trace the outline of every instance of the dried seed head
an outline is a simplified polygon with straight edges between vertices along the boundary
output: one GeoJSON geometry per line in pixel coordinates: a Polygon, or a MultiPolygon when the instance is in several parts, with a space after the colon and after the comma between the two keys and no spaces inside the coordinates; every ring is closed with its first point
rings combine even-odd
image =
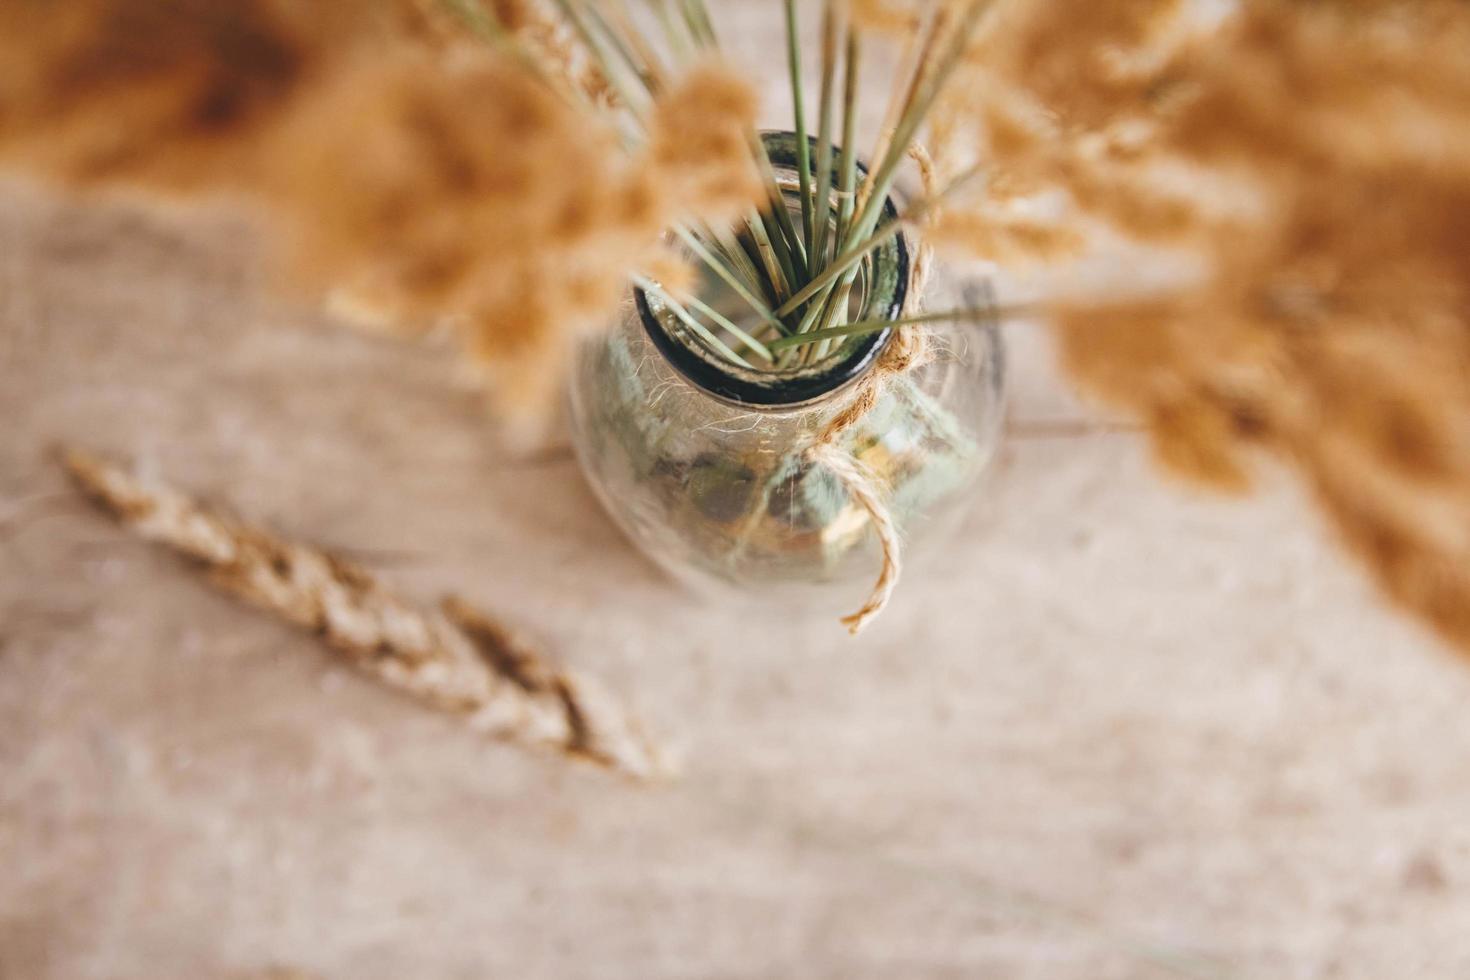
{"type": "MultiPolygon", "coordinates": [[[[1048,236],[1007,235],[1007,203],[1048,190],[1069,202],[1059,227],[1084,232],[1091,228],[1192,253],[1206,272],[1163,292],[1142,296],[1125,280],[1057,305],[1066,366],[1083,386],[1145,419],[1170,467],[1218,486],[1241,487],[1248,479],[1250,449],[1265,449],[1296,463],[1347,540],[1365,557],[1387,591],[1423,614],[1463,646],[1470,642],[1470,408],[1470,101],[1470,8],[1445,1],[1303,4],[1274,0],[1243,4],[1221,23],[1200,23],[1197,5],[1124,1],[1082,5],[1039,0],[1005,4],[939,115],[951,145],[977,147],[1001,178],[988,199],[948,210],[935,238],[1012,262],[1019,253],[1054,261],[1059,242],[1048,236]]],[[[1079,234],[1059,244],[1079,252],[1102,246],[1079,234]]]]}
{"type": "Polygon", "coordinates": [[[671,85],[655,106],[649,148],[630,155],[605,122],[578,107],[570,48],[539,0],[498,1],[486,9],[505,30],[521,31],[538,72],[484,44],[468,44],[415,0],[327,0],[305,5],[279,0],[184,0],[157,7],[121,0],[79,0],[66,4],[21,3],[0,8],[0,161],[82,185],[123,183],[166,192],[224,190],[254,195],[269,204],[292,246],[284,264],[296,280],[313,290],[346,296],[359,318],[416,329],[442,320],[462,324],[504,407],[537,414],[548,405],[572,337],[608,317],[630,271],[666,261],[660,237],[671,222],[697,214],[717,221],[760,196],[744,133],[753,125],[756,104],[748,86],[727,69],[702,65],[671,85]]]}

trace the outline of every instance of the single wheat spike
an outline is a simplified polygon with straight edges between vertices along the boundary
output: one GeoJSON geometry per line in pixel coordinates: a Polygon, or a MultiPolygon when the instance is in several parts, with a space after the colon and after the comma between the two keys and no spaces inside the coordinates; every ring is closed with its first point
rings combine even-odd
{"type": "Polygon", "coordinates": [[[65,451],[61,460],[80,489],[95,503],[137,534],[198,561],[215,587],[313,632],[365,673],[436,708],[463,716],[471,728],[509,741],[546,747],[645,780],[673,774],[668,757],[645,733],[638,721],[598,684],[551,663],[498,622],[454,597],[445,598],[439,610],[426,611],[389,594],[366,570],[310,546],[283,540],[215,513],[176,490],[80,451],[65,451]]]}

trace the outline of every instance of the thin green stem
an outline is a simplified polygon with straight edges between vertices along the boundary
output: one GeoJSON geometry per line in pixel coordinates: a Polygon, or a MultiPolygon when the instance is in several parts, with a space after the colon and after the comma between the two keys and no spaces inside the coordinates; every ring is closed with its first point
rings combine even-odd
{"type": "MultiPolygon", "coordinates": [[[[757,269],[741,240],[740,233],[728,228],[717,230],[705,225],[695,231],[712,245],[716,253],[724,259],[733,273],[744,278],[747,284],[764,289],[766,287],[765,278],[757,269]]],[[[779,302],[773,297],[767,297],[773,302],[779,302]]]]}
{"type": "MultiPolygon", "coordinates": [[[[768,305],[756,299],[751,289],[734,283],[736,267],[748,274],[749,286],[767,293],[772,303],[789,294],[794,284],[807,278],[806,265],[765,148],[758,135],[753,130],[749,135],[753,155],[766,184],[770,207],[759,211],[754,220],[747,222],[746,237],[753,247],[749,252],[739,247],[726,247],[730,263],[715,263],[710,266],[768,323],[784,334],[786,328],[771,315],[768,305]],[[746,262],[735,261],[737,254],[746,262]]],[[[656,11],[673,48],[688,47],[676,26],[668,5],[676,1],[690,42],[696,47],[716,48],[719,44],[703,0],[656,0],[656,11]]],[[[707,239],[719,245],[716,235],[705,235],[707,239]]]]}
{"type": "Polygon", "coordinates": [[[918,201],[900,217],[890,221],[879,228],[867,239],[848,249],[774,311],[779,316],[786,316],[824,287],[835,282],[844,273],[853,268],[871,251],[904,227],[915,223],[952,193],[985,171],[983,165],[977,164],[960,173],[935,196],[918,201]]]}
{"type": "Polygon", "coordinates": [[[764,302],[758,298],[721,262],[700,242],[698,236],[686,228],[676,228],[676,233],[690,250],[697,256],[765,321],[785,333],[786,327],[764,302]]]}
{"type": "MultiPolygon", "coordinates": [[[[906,319],[847,323],[849,295],[865,257],[916,219],[939,198],[921,200],[901,217],[884,221],[886,203],[900,167],[929,112],[962,59],[973,30],[991,0],[967,0],[961,13],[936,13],[929,20],[914,71],[894,109],[894,124],[885,130],[873,171],[861,179],[855,149],[861,46],[860,34],[843,20],[837,0],[823,0],[821,28],[821,77],[815,154],[808,134],[796,0],[783,0],[794,116],[797,211],[776,176],[763,140],[753,130],[749,135],[753,157],[766,186],[767,204],[751,213],[743,231],[722,234],[699,226],[675,229],[683,242],[759,319],[753,332],[697,298],[679,302],[650,279],[634,278],[642,287],[660,295],[671,312],[731,362],[751,366],[729,343],[737,343],[772,364],[821,356],[837,338],[912,322],[962,318],[965,314],[949,312],[906,319]],[[836,114],[833,99],[839,65],[843,70],[840,162],[833,166],[836,114]]],[[[633,133],[642,133],[648,106],[663,84],[667,55],[655,51],[638,32],[625,0],[598,9],[591,0],[555,0],[556,5],[627,111],[619,119],[633,133]]],[[[675,65],[699,50],[719,47],[705,0],[645,0],[660,22],[675,65]]],[[[492,14],[470,0],[443,0],[481,34],[501,45],[511,42],[492,14]]]]}
{"type": "Polygon", "coordinates": [[[775,311],[778,316],[785,316],[802,303],[808,301],[822,289],[837,281],[842,275],[852,269],[873,249],[907,225],[911,225],[941,202],[950,194],[984,171],[983,166],[978,164],[963,171],[935,196],[918,201],[901,216],[886,223],[867,238],[838,256],[828,268],[807,283],[775,311]]]}
{"type": "Polygon", "coordinates": [[[754,275],[748,280],[748,284],[765,298],[769,306],[773,307],[781,302],[783,297],[778,292],[769,269],[767,255],[762,251],[756,230],[760,222],[747,220],[746,226],[737,234],[736,239],[754,275]]]}
{"type": "Polygon", "coordinates": [[[990,0],[970,0],[936,67],[930,71],[914,104],[907,107],[879,169],[870,175],[865,187],[872,186],[872,191],[849,229],[843,252],[823,271],[817,274],[776,310],[778,316],[786,316],[805,302],[812,301],[798,324],[797,333],[807,332],[814,326],[830,290],[839,284],[851,284],[863,257],[906,224],[911,223],[924,209],[933,205],[933,200],[923,202],[902,217],[877,227],[898,167],[925,115],[963,55],[980,14],[990,0]]]}
{"type": "MultiPolygon", "coordinates": [[[[750,349],[768,361],[774,361],[772,353],[768,347],[725,316],[698,298],[692,296],[686,298],[681,305],[687,309],[691,307],[704,314],[750,349]]],[[[658,283],[643,276],[633,275],[633,281],[641,288],[657,295],[673,308],[681,303],[658,283]]]]}
{"type": "Polygon", "coordinates": [[[680,30],[676,22],[674,13],[671,9],[672,0],[655,0],[652,6],[676,65],[688,60],[691,54],[691,46],[697,46],[698,42],[687,33],[687,23],[685,30],[680,30]]]}
{"type": "MultiPolygon", "coordinates": [[[[816,329],[820,330],[842,325],[848,319],[850,308],[851,283],[844,283],[830,293],[831,298],[816,329]]],[[[828,354],[833,341],[825,338],[820,340],[814,350],[814,359],[819,360],[828,354]]]]}
{"type": "Polygon", "coordinates": [[[662,302],[682,322],[722,355],[737,364],[746,367],[754,367],[747,360],[722,341],[707,327],[701,323],[675,298],[652,281],[635,276],[634,280],[643,288],[658,295],[662,302]]]}
{"type": "Polygon", "coordinates": [[[844,115],[839,182],[839,209],[833,241],[834,253],[846,238],[848,225],[854,212],[857,164],[855,148],[858,96],[858,73],[860,62],[860,35],[850,25],[847,32],[843,102],[844,115]]]}
{"type": "Polygon", "coordinates": [[[679,7],[680,13],[689,34],[697,47],[714,47],[710,40],[703,30],[701,20],[696,10],[694,0],[681,0],[679,7]]]}
{"type": "Polygon", "coordinates": [[[876,225],[900,164],[907,154],[913,138],[963,56],[981,14],[988,8],[990,0],[970,0],[943,54],[923,84],[914,104],[907,108],[888,146],[886,154],[879,168],[869,177],[872,191],[863,203],[863,210],[850,233],[848,246],[853,238],[867,237],[876,225]]]}
{"type": "Polygon", "coordinates": [[[825,266],[827,259],[827,243],[831,210],[832,166],[832,136],[833,122],[832,99],[835,83],[838,40],[838,26],[834,0],[824,0],[822,21],[821,72],[818,140],[816,164],[816,179],[813,243],[810,254],[812,270],[819,270],[825,266]]]}
{"type": "Polygon", "coordinates": [[[718,37],[714,29],[712,20],[703,0],[685,0],[685,7],[690,11],[705,45],[711,48],[719,48],[718,37]]]}
{"type": "Polygon", "coordinates": [[[804,281],[810,275],[810,266],[800,235],[797,231],[786,206],[785,195],[777,179],[764,142],[759,135],[751,132],[751,139],[756,161],[767,187],[769,207],[760,213],[770,235],[782,235],[798,281],[804,281]]]}
{"type": "Polygon", "coordinates": [[[794,120],[796,139],[796,153],[804,240],[811,267],[815,268],[818,261],[812,250],[813,241],[812,178],[809,141],[805,118],[800,46],[795,0],[785,0],[786,25],[789,77],[793,100],[794,120]]]}
{"type": "Polygon", "coordinates": [[[854,268],[875,248],[901,230],[907,220],[902,218],[890,221],[868,238],[848,249],[839,256],[825,269],[778,307],[775,312],[777,316],[786,316],[802,304],[813,298],[823,288],[834,283],[847,271],[854,268]]]}
{"type": "Polygon", "coordinates": [[[774,254],[781,275],[772,278],[772,285],[775,295],[780,298],[788,296],[805,277],[806,271],[785,231],[769,206],[765,209],[754,212],[754,220],[747,219],[757,240],[763,240],[774,254]]]}
{"type": "Polygon", "coordinates": [[[758,267],[764,267],[770,288],[768,292],[778,300],[792,291],[792,284],[796,281],[792,275],[784,269],[782,260],[784,253],[778,254],[777,245],[782,241],[779,234],[772,236],[760,220],[747,219],[747,228],[753,241],[757,248],[757,254],[760,260],[758,267]]]}

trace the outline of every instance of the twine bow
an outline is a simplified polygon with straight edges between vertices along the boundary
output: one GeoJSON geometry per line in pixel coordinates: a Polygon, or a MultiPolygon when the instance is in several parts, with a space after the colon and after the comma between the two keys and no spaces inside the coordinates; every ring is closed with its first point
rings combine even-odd
{"type": "Polygon", "coordinates": [[[894,379],[927,363],[932,355],[927,332],[916,324],[896,330],[873,369],[858,383],[851,401],[829,421],[805,453],[810,463],[824,467],[838,479],[851,496],[866,511],[880,542],[882,553],[882,568],[863,606],[840,620],[854,636],[859,633],[887,606],[901,573],[901,542],[893,515],[883,500],[884,480],[840,445],[843,436],[875,407],[887,386],[894,379]]]}

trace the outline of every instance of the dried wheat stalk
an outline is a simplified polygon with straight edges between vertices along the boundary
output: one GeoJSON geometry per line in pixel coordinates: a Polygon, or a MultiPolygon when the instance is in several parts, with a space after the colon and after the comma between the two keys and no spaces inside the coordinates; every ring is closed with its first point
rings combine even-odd
{"type": "Polygon", "coordinates": [[[90,499],[143,538],[165,545],[199,562],[217,588],[316,633],[365,673],[438,709],[463,716],[472,729],[510,741],[546,747],[644,780],[672,774],[671,761],[631,714],[595,682],[550,663],[501,624],[454,597],[446,598],[438,611],[425,611],[390,594],[366,570],[310,546],[288,541],[214,513],[178,491],[82,452],[66,451],[61,459],[75,482],[90,499]]]}

